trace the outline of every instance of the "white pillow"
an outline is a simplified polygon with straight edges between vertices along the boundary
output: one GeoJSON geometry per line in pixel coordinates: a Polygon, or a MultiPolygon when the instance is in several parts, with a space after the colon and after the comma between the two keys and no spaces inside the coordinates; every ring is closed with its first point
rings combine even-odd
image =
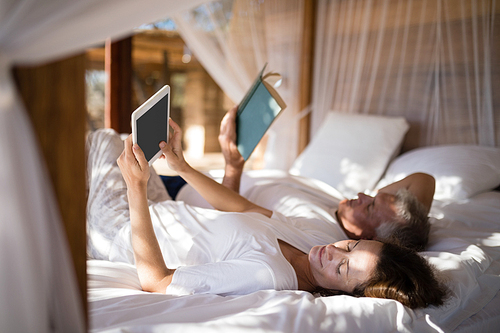
{"type": "Polygon", "coordinates": [[[423,172],[433,175],[436,179],[436,191],[433,199],[442,200],[461,200],[466,199],[476,194],[496,188],[500,183],[500,149],[496,148],[470,145],[448,145],[420,148],[410,151],[400,156],[391,163],[384,178],[376,187],[382,187],[388,184],[401,179],[414,172],[423,172]]]}
{"type": "Polygon", "coordinates": [[[347,197],[351,197],[366,190],[372,190],[380,179],[389,163],[399,151],[409,126],[405,119],[400,117],[392,117],[341,113],[337,112],[329,112],[323,124],[304,151],[296,160],[289,171],[292,174],[318,179],[334,187],[347,197]]]}

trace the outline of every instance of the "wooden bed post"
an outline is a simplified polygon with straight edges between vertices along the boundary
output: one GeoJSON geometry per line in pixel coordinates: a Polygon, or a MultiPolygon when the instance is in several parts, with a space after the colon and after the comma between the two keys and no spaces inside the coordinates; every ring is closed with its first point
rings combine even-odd
{"type": "MultiPolygon", "coordinates": [[[[301,58],[300,81],[301,89],[300,87],[299,110],[302,110],[311,103],[312,87],[312,75],[313,71],[314,49],[315,26],[316,6],[316,0],[311,0],[309,1],[304,1],[304,26],[302,40],[302,51],[301,58]]],[[[299,126],[298,153],[299,155],[305,148],[309,142],[310,138],[310,129],[311,117],[310,113],[300,119],[299,126]]]]}
{"type": "Polygon", "coordinates": [[[107,77],[106,85],[105,120],[105,127],[114,129],[119,133],[131,133],[131,128],[130,119],[132,111],[132,41],[132,37],[128,37],[118,41],[107,40],[105,47],[105,69],[107,77]]]}
{"type": "Polygon", "coordinates": [[[36,67],[18,67],[14,69],[17,86],[31,120],[51,178],[72,256],[85,315],[87,318],[87,287],[86,264],[86,180],[85,142],[86,122],[85,80],[85,55],[79,55],[64,60],[36,67]]]}

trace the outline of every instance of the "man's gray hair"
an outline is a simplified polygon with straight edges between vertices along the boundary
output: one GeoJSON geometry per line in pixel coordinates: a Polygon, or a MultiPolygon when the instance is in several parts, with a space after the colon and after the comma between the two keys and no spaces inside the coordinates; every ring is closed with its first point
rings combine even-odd
{"type": "Polygon", "coordinates": [[[385,242],[395,243],[421,252],[427,244],[429,236],[430,226],[429,220],[426,209],[411,192],[406,189],[399,189],[395,196],[396,198],[395,204],[396,210],[396,215],[392,220],[381,223],[376,229],[376,239],[385,242]]]}

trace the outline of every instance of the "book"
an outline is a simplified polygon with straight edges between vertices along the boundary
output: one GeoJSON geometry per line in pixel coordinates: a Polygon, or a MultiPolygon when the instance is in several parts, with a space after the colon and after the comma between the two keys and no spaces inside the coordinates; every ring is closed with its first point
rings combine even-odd
{"type": "Polygon", "coordinates": [[[236,121],[236,128],[237,136],[236,141],[238,149],[243,158],[247,160],[278,115],[286,108],[286,104],[275,89],[281,82],[281,74],[271,72],[264,74],[267,64],[267,62],[238,106],[236,121]]]}

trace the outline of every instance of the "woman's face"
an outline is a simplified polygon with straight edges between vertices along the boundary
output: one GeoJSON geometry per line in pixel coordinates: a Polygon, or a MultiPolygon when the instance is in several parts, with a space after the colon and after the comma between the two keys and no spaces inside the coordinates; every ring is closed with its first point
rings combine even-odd
{"type": "Polygon", "coordinates": [[[314,246],[309,253],[309,260],[313,276],[319,286],[324,288],[343,291],[351,293],[355,287],[367,281],[372,275],[377,264],[382,246],[381,242],[369,240],[346,240],[323,246],[314,246]]]}

